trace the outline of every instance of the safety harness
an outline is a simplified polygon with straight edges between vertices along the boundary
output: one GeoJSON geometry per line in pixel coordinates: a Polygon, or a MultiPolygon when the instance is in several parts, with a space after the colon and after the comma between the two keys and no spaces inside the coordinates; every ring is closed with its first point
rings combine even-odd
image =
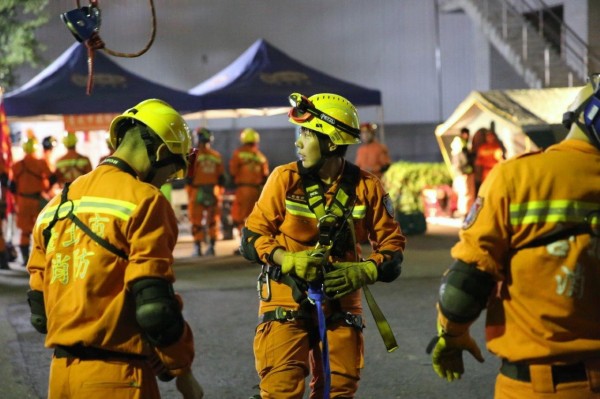
{"type": "MultiPolygon", "coordinates": [[[[128,260],[128,256],[126,252],[118,248],[106,240],[95,233],[75,215],[75,205],[72,200],[68,200],[68,191],[71,183],[67,181],[61,194],[61,200],[54,214],[52,219],[48,225],[43,231],[44,245],[47,247],[51,238],[53,226],[60,220],[69,219],[87,235],[101,246],[122,259],[128,260]],[[64,215],[60,215],[60,211],[64,204],[69,204],[70,207],[64,215]]],[[[107,157],[100,165],[106,164],[114,166],[131,175],[137,176],[134,170],[127,164],[119,158],[111,157],[107,157]]]]}

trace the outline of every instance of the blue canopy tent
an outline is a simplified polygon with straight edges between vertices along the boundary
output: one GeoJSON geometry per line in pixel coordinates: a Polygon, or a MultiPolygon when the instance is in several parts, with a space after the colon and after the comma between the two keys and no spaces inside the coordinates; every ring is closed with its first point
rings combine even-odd
{"type": "Polygon", "coordinates": [[[255,42],[231,64],[210,78],[189,90],[188,93],[201,96],[203,106],[198,109],[209,110],[208,115],[204,111],[187,117],[211,117],[212,110],[230,110],[234,112],[231,116],[267,115],[289,110],[288,95],[295,91],[308,96],[320,92],[330,92],[344,96],[356,106],[381,106],[381,91],[359,86],[333,77],[307,66],[292,58],[263,39],[259,39],[255,42]]]}
{"type": "Polygon", "coordinates": [[[15,118],[48,115],[88,114],[105,113],[120,113],[145,99],[152,98],[159,98],[169,103],[180,112],[188,112],[200,109],[200,99],[185,92],[172,89],[150,81],[120,67],[101,51],[95,52],[94,65],[94,85],[90,96],[86,95],[86,87],[88,75],[88,55],[86,45],[75,43],[45,69],[21,87],[4,95],[4,102],[7,116],[15,118]]]}

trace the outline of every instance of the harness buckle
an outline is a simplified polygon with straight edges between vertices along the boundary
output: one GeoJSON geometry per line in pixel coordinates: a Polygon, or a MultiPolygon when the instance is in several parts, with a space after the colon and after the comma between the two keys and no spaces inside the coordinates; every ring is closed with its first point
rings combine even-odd
{"type": "Polygon", "coordinates": [[[284,320],[290,321],[295,319],[293,312],[287,310],[282,307],[277,307],[275,310],[275,319],[283,321],[284,320]]]}
{"type": "Polygon", "coordinates": [[[329,212],[319,218],[317,226],[319,233],[319,237],[318,241],[320,245],[325,246],[331,246],[332,243],[337,231],[338,225],[338,218],[333,214],[329,212]]]}
{"type": "Polygon", "coordinates": [[[353,314],[349,312],[347,312],[344,317],[344,319],[345,323],[357,329],[362,331],[365,327],[363,323],[362,316],[363,315],[357,314],[353,314]]]}

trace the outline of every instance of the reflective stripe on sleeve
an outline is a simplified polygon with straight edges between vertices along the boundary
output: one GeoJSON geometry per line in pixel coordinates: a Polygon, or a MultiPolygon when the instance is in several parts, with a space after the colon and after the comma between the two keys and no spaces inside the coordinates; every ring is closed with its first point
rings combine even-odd
{"type": "MultiPolygon", "coordinates": [[[[288,200],[285,201],[286,207],[286,212],[292,215],[300,216],[309,218],[316,219],[316,216],[310,209],[306,204],[288,200]]],[[[366,205],[357,205],[353,208],[352,215],[354,219],[363,219],[366,215],[366,205]]]]}
{"type": "Polygon", "coordinates": [[[598,209],[598,203],[564,200],[548,200],[544,201],[534,201],[523,203],[510,205],[510,219],[511,225],[515,227],[528,224],[541,223],[574,222],[583,222],[588,214],[592,211],[598,209]]]}

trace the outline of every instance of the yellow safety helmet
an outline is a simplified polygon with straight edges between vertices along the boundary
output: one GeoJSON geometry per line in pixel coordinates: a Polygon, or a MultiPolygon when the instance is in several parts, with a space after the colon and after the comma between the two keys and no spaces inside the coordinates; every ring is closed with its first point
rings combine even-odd
{"type": "Polygon", "coordinates": [[[259,143],[260,141],[260,137],[259,133],[255,130],[251,128],[246,128],[241,131],[240,136],[240,142],[243,144],[248,144],[259,143]]]}
{"type": "Polygon", "coordinates": [[[27,154],[31,154],[37,151],[38,147],[38,143],[36,139],[32,138],[29,138],[23,143],[22,147],[26,155],[27,154]]]}
{"type": "Polygon", "coordinates": [[[148,127],[164,142],[171,153],[182,157],[186,166],[185,170],[181,170],[176,176],[176,178],[183,178],[186,174],[188,163],[188,158],[191,148],[191,139],[190,130],[187,124],[181,115],[167,103],[158,99],[148,99],[127,110],[121,115],[116,117],[112,122],[110,126],[110,144],[112,148],[117,149],[124,133],[131,127],[138,123],[148,127]]]}
{"type": "Polygon", "coordinates": [[[63,140],[63,145],[68,148],[74,148],[76,145],[78,141],[76,134],[73,132],[68,132],[64,135],[63,140]]]}
{"type": "Polygon", "coordinates": [[[341,145],[360,144],[359,118],[356,108],[345,98],[339,95],[328,93],[322,93],[314,95],[308,98],[298,93],[292,93],[289,97],[290,103],[292,107],[288,113],[289,121],[294,124],[310,129],[328,136],[334,144],[341,145]]]}

